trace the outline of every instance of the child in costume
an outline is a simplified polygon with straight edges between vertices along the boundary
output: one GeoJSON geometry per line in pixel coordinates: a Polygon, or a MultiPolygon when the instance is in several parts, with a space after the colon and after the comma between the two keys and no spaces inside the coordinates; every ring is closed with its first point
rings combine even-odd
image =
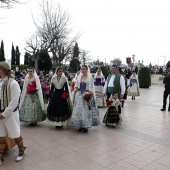
{"type": "Polygon", "coordinates": [[[109,100],[106,101],[108,108],[105,114],[103,121],[103,123],[107,124],[106,125],[115,127],[117,125],[115,124],[120,124],[122,122],[121,113],[121,104],[119,99],[118,98],[118,93],[116,92],[114,92],[109,99],[109,100]]]}

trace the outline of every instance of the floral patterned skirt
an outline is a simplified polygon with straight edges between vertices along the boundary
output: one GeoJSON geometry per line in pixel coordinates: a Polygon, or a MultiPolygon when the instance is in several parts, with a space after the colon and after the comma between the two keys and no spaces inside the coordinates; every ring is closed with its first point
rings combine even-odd
{"type": "Polygon", "coordinates": [[[104,97],[103,99],[103,86],[95,86],[95,90],[96,98],[97,106],[102,107],[106,107],[106,102],[104,97]]]}
{"type": "Polygon", "coordinates": [[[40,101],[37,95],[34,97],[33,95],[35,94],[26,94],[25,97],[23,104],[21,106],[19,111],[20,115],[20,120],[21,122],[30,123],[42,122],[43,121],[46,119],[45,111],[43,110],[42,109],[40,102],[40,101]]]}
{"type": "Polygon", "coordinates": [[[93,96],[90,102],[90,106],[91,104],[90,110],[86,100],[83,99],[83,95],[78,91],[76,94],[75,101],[73,108],[72,118],[71,120],[73,125],[77,127],[88,128],[92,127],[93,126],[98,126],[100,123],[98,107],[97,106],[96,101],[93,96]]]}

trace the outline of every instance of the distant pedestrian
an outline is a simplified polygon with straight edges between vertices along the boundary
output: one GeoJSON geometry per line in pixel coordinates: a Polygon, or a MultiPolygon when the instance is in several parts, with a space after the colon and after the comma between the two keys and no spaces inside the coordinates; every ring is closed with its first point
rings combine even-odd
{"type": "Polygon", "coordinates": [[[140,96],[139,88],[139,84],[138,79],[134,70],[133,69],[133,73],[131,77],[130,78],[130,82],[129,86],[130,84],[130,89],[128,93],[128,96],[132,96],[132,100],[136,100],[135,99],[136,96],[140,96]]]}
{"type": "MultiPolygon", "coordinates": [[[[165,76],[163,83],[165,84],[165,88],[163,96],[163,109],[162,107],[161,111],[165,111],[166,110],[167,98],[169,94],[170,96],[170,68],[168,69],[167,70],[168,73],[167,76],[165,76]]],[[[169,100],[169,104],[168,111],[170,111],[170,98],[169,100]]]]}

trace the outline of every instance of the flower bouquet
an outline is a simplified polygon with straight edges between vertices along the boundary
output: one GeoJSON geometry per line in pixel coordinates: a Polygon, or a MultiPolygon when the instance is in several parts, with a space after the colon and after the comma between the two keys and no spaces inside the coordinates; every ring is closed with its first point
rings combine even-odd
{"type": "Polygon", "coordinates": [[[69,94],[65,92],[65,93],[62,94],[61,98],[63,99],[67,99],[69,96],[69,94]]]}
{"type": "Polygon", "coordinates": [[[113,103],[112,102],[111,100],[107,100],[106,102],[107,106],[109,106],[113,103]]]}
{"type": "Polygon", "coordinates": [[[32,83],[28,85],[27,90],[27,94],[35,94],[38,90],[36,88],[36,82],[34,81],[32,82],[30,82],[32,83]]]}
{"type": "Polygon", "coordinates": [[[34,81],[32,81],[31,84],[28,85],[27,90],[27,94],[32,94],[32,97],[34,103],[35,97],[36,95],[38,90],[36,88],[36,82],[34,81]]]}
{"type": "Polygon", "coordinates": [[[88,93],[90,94],[85,94],[83,97],[85,101],[86,99],[88,106],[89,110],[91,110],[91,106],[90,101],[92,97],[92,94],[88,93]]]}

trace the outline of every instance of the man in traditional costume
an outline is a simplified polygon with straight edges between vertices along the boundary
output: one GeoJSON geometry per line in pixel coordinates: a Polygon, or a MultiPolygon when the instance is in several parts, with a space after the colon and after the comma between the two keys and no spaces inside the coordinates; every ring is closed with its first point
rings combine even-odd
{"type": "Polygon", "coordinates": [[[20,89],[19,85],[14,79],[11,75],[11,69],[8,63],[4,62],[0,62],[0,75],[1,79],[0,86],[0,165],[2,165],[3,159],[3,153],[5,149],[6,145],[6,136],[7,136],[15,140],[15,142],[19,149],[19,154],[16,159],[17,162],[23,160],[24,156],[24,151],[25,149],[23,145],[23,140],[21,135],[20,134],[20,125],[18,107],[18,103],[20,95],[20,89]]]}
{"type": "Polygon", "coordinates": [[[123,99],[123,96],[125,92],[125,81],[124,77],[120,74],[118,73],[118,69],[117,65],[112,65],[111,73],[113,74],[109,75],[106,81],[103,92],[105,94],[102,96],[106,96],[107,94],[107,101],[110,97],[112,93],[113,94],[115,92],[117,92],[119,97],[119,99],[123,99]]]}

